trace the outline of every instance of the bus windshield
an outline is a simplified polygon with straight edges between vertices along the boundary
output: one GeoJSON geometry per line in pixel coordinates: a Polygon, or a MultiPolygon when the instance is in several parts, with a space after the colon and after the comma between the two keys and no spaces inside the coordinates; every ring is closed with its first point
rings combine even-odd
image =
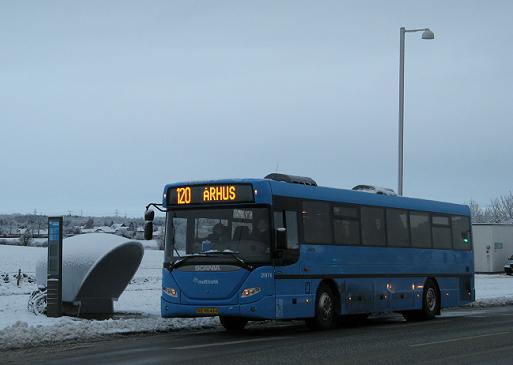
{"type": "Polygon", "coordinates": [[[166,235],[165,264],[172,262],[178,256],[201,254],[208,255],[217,252],[233,253],[247,263],[264,263],[270,261],[270,243],[269,212],[268,208],[213,208],[172,210],[168,212],[167,220],[166,235]]]}

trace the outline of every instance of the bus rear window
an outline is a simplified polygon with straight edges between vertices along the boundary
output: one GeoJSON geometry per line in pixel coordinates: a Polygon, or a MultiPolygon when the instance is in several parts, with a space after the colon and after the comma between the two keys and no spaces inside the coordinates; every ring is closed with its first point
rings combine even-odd
{"type": "Polygon", "coordinates": [[[471,238],[470,223],[468,217],[458,216],[453,216],[451,220],[452,220],[453,244],[453,248],[457,250],[471,250],[472,248],[471,238]]]}

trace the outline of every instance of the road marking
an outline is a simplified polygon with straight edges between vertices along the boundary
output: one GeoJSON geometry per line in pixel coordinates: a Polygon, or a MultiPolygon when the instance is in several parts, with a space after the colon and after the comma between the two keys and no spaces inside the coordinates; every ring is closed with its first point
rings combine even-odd
{"type": "Polygon", "coordinates": [[[401,328],[408,327],[412,327],[421,326],[429,324],[435,324],[451,322],[451,320],[447,319],[443,319],[445,320],[437,320],[433,322],[419,322],[413,323],[401,322],[397,322],[394,324],[381,325],[374,327],[377,329],[401,328]]]}
{"type": "Polygon", "coordinates": [[[202,348],[218,346],[223,346],[236,344],[256,342],[279,340],[293,338],[289,336],[283,336],[281,337],[272,337],[258,338],[245,340],[241,340],[221,342],[205,344],[196,345],[192,345],[176,347],[168,348],[174,350],[184,350],[202,348]]]}
{"type": "Polygon", "coordinates": [[[93,345],[76,345],[78,346],[73,346],[65,348],[63,348],[63,351],[71,351],[85,349],[93,347],[93,345]]]}
{"type": "Polygon", "coordinates": [[[503,331],[505,332],[500,332],[488,334],[474,336],[470,336],[455,338],[444,340],[429,342],[417,344],[411,344],[408,346],[413,347],[419,347],[438,344],[453,342],[468,340],[480,338],[487,337],[502,335],[512,333],[509,331],[503,331]]]}

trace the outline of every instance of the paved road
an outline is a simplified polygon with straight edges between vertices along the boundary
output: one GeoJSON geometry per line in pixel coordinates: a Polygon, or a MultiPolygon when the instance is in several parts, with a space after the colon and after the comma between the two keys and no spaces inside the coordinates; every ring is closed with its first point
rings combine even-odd
{"type": "Polygon", "coordinates": [[[73,344],[46,349],[42,348],[20,351],[0,352],[0,363],[9,362],[27,364],[171,364],[175,363],[198,364],[300,364],[445,364],[513,364],[513,307],[496,307],[498,308],[446,311],[443,316],[428,322],[406,322],[399,316],[370,319],[359,325],[347,326],[324,332],[310,332],[300,322],[288,323],[272,323],[264,325],[254,325],[242,334],[229,334],[219,329],[200,332],[172,333],[154,335],[120,336],[107,340],[89,343],[73,344]]]}

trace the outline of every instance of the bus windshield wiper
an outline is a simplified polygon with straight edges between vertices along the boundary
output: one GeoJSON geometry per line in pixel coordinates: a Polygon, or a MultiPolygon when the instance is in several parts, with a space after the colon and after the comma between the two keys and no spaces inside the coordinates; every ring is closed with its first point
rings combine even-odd
{"type": "Polygon", "coordinates": [[[241,257],[238,256],[239,252],[233,251],[227,251],[210,250],[202,252],[191,254],[184,256],[172,263],[169,268],[172,269],[182,265],[186,263],[189,259],[201,257],[212,257],[212,255],[228,255],[232,257],[243,267],[247,269],[252,270],[253,266],[244,261],[241,257]]]}
{"type": "Polygon", "coordinates": [[[210,250],[206,251],[200,252],[200,254],[208,256],[209,254],[222,255],[229,255],[236,259],[243,267],[250,269],[252,269],[252,266],[244,261],[238,254],[240,254],[240,252],[236,251],[226,250],[222,251],[218,250],[210,250]]]}

